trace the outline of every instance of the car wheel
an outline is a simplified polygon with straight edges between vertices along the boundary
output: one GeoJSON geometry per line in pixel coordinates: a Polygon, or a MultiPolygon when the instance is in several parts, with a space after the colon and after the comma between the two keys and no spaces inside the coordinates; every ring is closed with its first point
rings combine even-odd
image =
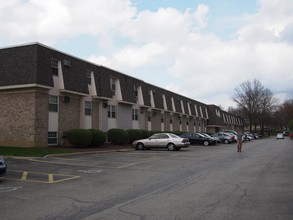
{"type": "Polygon", "coordinates": [[[224,140],[225,145],[226,144],[229,144],[229,140],[225,139],[227,140],[224,140]]]}
{"type": "Polygon", "coordinates": [[[175,145],[173,143],[169,143],[167,146],[168,150],[171,151],[175,150],[175,145]]]}
{"type": "Polygon", "coordinates": [[[138,143],[136,146],[136,150],[144,150],[145,148],[144,144],[142,143],[138,143]]]}
{"type": "Polygon", "coordinates": [[[204,146],[208,146],[209,144],[209,142],[207,141],[205,141],[203,142],[204,146]]]}

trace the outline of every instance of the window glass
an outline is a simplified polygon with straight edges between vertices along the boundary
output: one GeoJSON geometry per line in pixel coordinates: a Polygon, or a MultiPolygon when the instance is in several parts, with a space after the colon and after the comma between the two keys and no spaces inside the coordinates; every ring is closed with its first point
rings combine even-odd
{"type": "Polygon", "coordinates": [[[51,61],[51,70],[53,75],[58,75],[58,60],[52,58],[51,61]]]}
{"type": "Polygon", "coordinates": [[[108,105],[108,118],[116,118],[116,106],[110,105],[108,105]]]}
{"type": "Polygon", "coordinates": [[[89,101],[85,101],[85,115],[90,116],[91,116],[92,112],[92,103],[89,101]]]}
{"type": "Polygon", "coordinates": [[[58,133],[56,132],[48,132],[48,145],[57,145],[58,143],[58,133]]]}
{"type": "Polygon", "coordinates": [[[116,87],[115,89],[115,79],[111,78],[110,81],[110,87],[112,91],[115,91],[116,87]]]}
{"type": "Polygon", "coordinates": [[[132,109],[132,120],[137,121],[138,119],[138,110],[136,109],[132,109]]]}
{"type": "Polygon", "coordinates": [[[49,95],[49,111],[52,112],[58,112],[58,96],[49,95]]]}

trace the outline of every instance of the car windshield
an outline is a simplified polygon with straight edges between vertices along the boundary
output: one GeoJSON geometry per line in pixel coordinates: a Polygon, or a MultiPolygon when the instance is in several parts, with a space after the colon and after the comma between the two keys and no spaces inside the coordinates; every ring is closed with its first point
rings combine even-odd
{"type": "Polygon", "coordinates": [[[205,133],[203,133],[201,134],[207,137],[211,137],[211,136],[205,133]]]}

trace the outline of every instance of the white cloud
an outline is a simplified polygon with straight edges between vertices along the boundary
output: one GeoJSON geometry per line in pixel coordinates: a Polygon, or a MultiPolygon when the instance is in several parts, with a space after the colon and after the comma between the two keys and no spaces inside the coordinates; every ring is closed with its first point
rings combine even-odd
{"type": "Polygon", "coordinates": [[[208,32],[209,5],[203,4],[199,5],[195,8],[182,11],[172,8],[160,8],[156,11],[145,10],[138,12],[130,0],[109,0],[105,1],[79,0],[31,0],[27,1],[19,0],[0,1],[0,30],[2,34],[0,38],[1,42],[14,44],[18,41],[38,41],[51,44],[58,41],[84,35],[89,35],[96,39],[95,43],[106,52],[99,52],[88,56],[90,61],[116,69],[121,72],[146,79],[155,78],[155,85],[162,87],[200,101],[217,104],[227,107],[233,104],[231,97],[235,88],[244,81],[258,79],[266,87],[277,93],[281,97],[289,97],[288,92],[292,92],[293,76],[293,65],[291,61],[293,56],[293,24],[293,5],[292,0],[258,0],[259,9],[254,13],[240,15],[233,23],[234,27],[239,21],[239,26],[232,40],[223,40],[214,33],[208,32]]]}
{"type": "Polygon", "coordinates": [[[30,41],[55,42],[55,41],[80,35],[88,34],[98,36],[98,35],[109,36],[119,27],[124,23],[129,21],[135,14],[136,10],[131,4],[130,0],[122,0],[118,1],[112,0],[103,1],[79,0],[30,0],[26,1],[20,0],[15,0],[11,1],[1,1],[0,6],[0,31],[6,35],[0,35],[0,40],[7,42],[19,40],[30,41]]]}

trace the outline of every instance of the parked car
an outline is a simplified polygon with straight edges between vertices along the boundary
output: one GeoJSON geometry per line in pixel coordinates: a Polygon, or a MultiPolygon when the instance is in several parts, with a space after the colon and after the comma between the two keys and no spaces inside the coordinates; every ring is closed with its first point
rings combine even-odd
{"type": "Polygon", "coordinates": [[[284,137],[283,133],[277,133],[276,139],[284,139],[284,137]]]}
{"type": "Polygon", "coordinates": [[[207,137],[199,133],[185,133],[179,136],[183,138],[188,138],[191,145],[192,144],[198,144],[208,146],[208,145],[212,145],[216,144],[216,141],[213,139],[209,137],[207,137]]]}
{"type": "Polygon", "coordinates": [[[237,132],[233,130],[224,130],[223,132],[227,133],[231,133],[232,134],[237,135],[237,132]]]}
{"type": "Polygon", "coordinates": [[[5,175],[6,174],[7,166],[5,161],[4,158],[0,157],[0,177],[5,175]]]}
{"type": "Polygon", "coordinates": [[[181,148],[185,148],[190,146],[190,143],[188,138],[182,138],[172,133],[156,133],[149,137],[149,138],[133,141],[132,146],[136,148],[137,150],[141,150],[155,148],[166,148],[170,151],[176,150],[180,150],[181,148]]]}
{"type": "Polygon", "coordinates": [[[289,136],[290,132],[288,131],[283,131],[283,135],[285,136],[289,136]]]}
{"type": "Polygon", "coordinates": [[[223,132],[218,132],[220,133],[215,133],[211,134],[212,137],[216,137],[220,138],[221,142],[227,144],[232,143],[230,142],[235,142],[235,137],[231,134],[223,132]]]}
{"type": "Polygon", "coordinates": [[[208,133],[201,133],[203,132],[199,133],[207,137],[214,139],[216,142],[217,143],[221,143],[221,139],[218,137],[213,137],[207,134],[208,133]]]}

